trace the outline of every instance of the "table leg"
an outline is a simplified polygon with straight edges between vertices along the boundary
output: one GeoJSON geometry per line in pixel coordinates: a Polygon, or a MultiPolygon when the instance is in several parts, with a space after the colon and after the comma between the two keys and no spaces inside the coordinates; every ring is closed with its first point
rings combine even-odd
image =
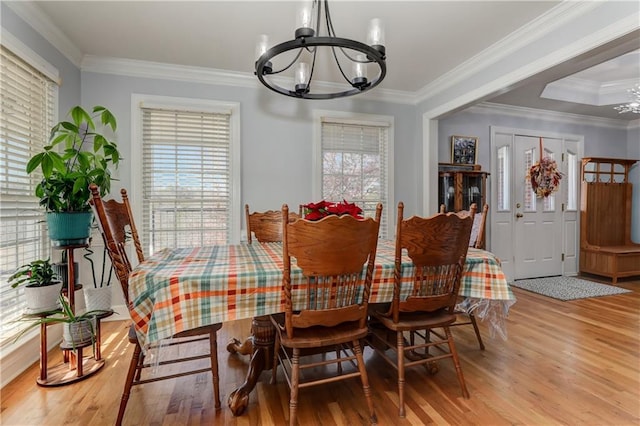
{"type": "MultiPolygon", "coordinates": [[[[228,405],[232,412],[236,416],[241,415],[245,410],[248,405],[250,393],[254,388],[262,371],[271,369],[273,362],[273,348],[275,341],[275,330],[269,316],[260,316],[253,319],[252,324],[251,337],[247,340],[252,342],[253,351],[245,381],[240,387],[231,393],[228,399],[228,405]]],[[[232,343],[226,348],[233,353],[235,352],[244,353],[238,349],[247,350],[246,346],[241,345],[236,348],[232,343]],[[233,351],[229,348],[233,346],[233,351]]]]}

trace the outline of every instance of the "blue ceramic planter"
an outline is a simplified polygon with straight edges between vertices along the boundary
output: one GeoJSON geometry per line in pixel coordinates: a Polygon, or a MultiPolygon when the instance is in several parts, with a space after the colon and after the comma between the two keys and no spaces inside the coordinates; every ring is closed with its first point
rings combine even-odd
{"type": "Polygon", "coordinates": [[[49,212],[46,216],[48,226],[49,236],[53,246],[85,245],[89,239],[91,231],[91,225],[93,214],[92,212],[69,212],[57,213],[49,212]]]}

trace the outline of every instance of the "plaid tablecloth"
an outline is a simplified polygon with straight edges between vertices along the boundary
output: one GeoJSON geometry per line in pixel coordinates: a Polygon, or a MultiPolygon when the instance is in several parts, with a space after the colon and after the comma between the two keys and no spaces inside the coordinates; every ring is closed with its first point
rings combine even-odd
{"type": "MultiPolygon", "coordinates": [[[[171,336],[178,332],[205,325],[276,313],[284,311],[284,300],[281,288],[282,270],[282,243],[224,245],[179,249],[165,249],[155,254],[136,267],[129,278],[129,295],[132,306],[130,311],[142,346],[171,336]]],[[[507,314],[509,308],[515,301],[498,261],[492,253],[483,250],[469,249],[460,294],[475,301],[497,301],[503,316],[507,314]]],[[[381,240],[378,246],[376,265],[370,299],[370,303],[390,302],[393,291],[394,241],[381,240]]],[[[403,274],[409,282],[412,273],[412,268],[403,267],[403,274]]],[[[292,280],[295,285],[296,276],[302,276],[292,264],[292,280]]]]}

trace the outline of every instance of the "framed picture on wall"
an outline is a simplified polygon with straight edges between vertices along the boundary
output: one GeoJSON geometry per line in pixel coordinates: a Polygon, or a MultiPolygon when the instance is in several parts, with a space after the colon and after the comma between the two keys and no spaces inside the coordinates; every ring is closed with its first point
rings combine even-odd
{"type": "Polygon", "coordinates": [[[477,158],[477,147],[478,137],[460,136],[453,135],[455,136],[451,136],[451,143],[452,163],[457,164],[476,164],[477,158]]]}

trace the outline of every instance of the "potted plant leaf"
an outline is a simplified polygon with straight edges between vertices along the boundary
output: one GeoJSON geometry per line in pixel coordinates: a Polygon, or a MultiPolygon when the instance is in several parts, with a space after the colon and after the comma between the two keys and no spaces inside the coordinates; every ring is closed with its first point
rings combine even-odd
{"type": "Polygon", "coordinates": [[[55,273],[49,259],[44,260],[36,260],[21,266],[9,277],[8,281],[13,288],[24,285],[25,296],[27,307],[26,313],[33,314],[54,310],[58,308],[58,300],[62,286],[62,282],[55,273]]]}
{"type": "Polygon", "coordinates": [[[91,114],[79,106],[74,106],[69,113],[71,121],[61,121],[51,129],[49,143],[42,152],[36,153],[29,161],[26,168],[28,174],[40,169],[44,179],[36,186],[35,195],[40,198],[40,205],[45,208],[50,239],[54,246],[79,245],[86,244],[90,235],[92,214],[88,201],[90,197],[89,184],[94,183],[99,187],[102,197],[110,192],[112,177],[110,167],[117,167],[121,157],[115,142],[111,141],[104,131],[109,129],[112,134],[117,130],[116,118],[106,107],[94,106],[91,114]]]}

